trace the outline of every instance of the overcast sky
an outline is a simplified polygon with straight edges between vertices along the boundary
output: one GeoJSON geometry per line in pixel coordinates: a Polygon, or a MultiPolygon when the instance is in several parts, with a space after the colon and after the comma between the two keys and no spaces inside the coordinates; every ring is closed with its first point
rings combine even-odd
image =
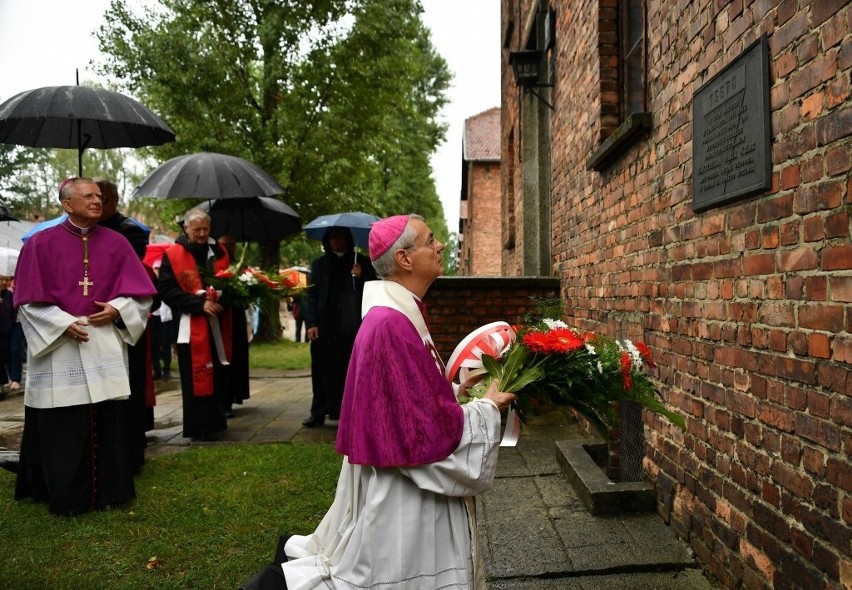
{"type": "MultiPolygon", "coordinates": [[[[449,230],[457,231],[461,172],[461,147],[464,119],[500,104],[500,71],[499,0],[423,0],[425,24],[432,29],[434,46],[447,61],[454,77],[449,94],[450,104],[443,110],[443,118],[450,126],[446,142],[433,157],[432,162],[438,193],[444,206],[449,230]]],[[[79,68],[81,80],[94,79],[94,74],[89,68],[89,62],[100,55],[93,35],[110,0],[0,0],[0,100],[4,100],[22,91],[45,86],[75,85],[75,70],[79,68]]]]}

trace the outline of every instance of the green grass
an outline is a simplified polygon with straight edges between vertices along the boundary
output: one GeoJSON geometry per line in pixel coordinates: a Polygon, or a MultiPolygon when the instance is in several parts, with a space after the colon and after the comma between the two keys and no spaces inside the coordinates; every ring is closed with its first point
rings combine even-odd
{"type": "Polygon", "coordinates": [[[249,350],[249,362],[251,368],[290,370],[310,368],[310,346],[306,343],[297,343],[286,339],[271,343],[251,343],[249,350]]]}
{"type": "Polygon", "coordinates": [[[138,499],[114,511],[89,513],[71,518],[50,516],[45,504],[13,500],[15,475],[0,469],[0,545],[3,555],[0,567],[0,588],[67,590],[221,589],[234,590],[270,562],[280,533],[306,534],[314,530],[332,501],[341,459],[329,444],[223,445],[189,449],[181,453],[149,459],[136,481],[138,499]],[[152,557],[159,560],[159,566],[147,569],[152,557]]]}

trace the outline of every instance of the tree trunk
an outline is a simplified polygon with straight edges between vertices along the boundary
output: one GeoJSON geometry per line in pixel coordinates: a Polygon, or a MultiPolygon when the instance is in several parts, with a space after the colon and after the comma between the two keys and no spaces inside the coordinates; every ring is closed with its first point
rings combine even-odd
{"type": "MultiPolygon", "coordinates": [[[[279,315],[279,300],[261,302],[260,317],[257,332],[253,339],[258,342],[274,342],[282,339],[281,321],[279,315]]],[[[279,242],[264,242],[259,244],[261,268],[275,271],[272,276],[277,275],[280,262],[280,253],[279,242]]]]}

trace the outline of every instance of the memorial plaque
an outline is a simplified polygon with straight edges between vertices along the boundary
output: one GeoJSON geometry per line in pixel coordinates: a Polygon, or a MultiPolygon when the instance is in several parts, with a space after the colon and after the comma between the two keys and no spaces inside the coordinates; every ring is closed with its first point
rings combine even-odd
{"type": "Polygon", "coordinates": [[[768,45],[766,37],[762,36],[731,63],[701,87],[695,95],[693,103],[693,210],[700,211],[768,190],[771,186],[771,146],[769,100],[768,45]]]}

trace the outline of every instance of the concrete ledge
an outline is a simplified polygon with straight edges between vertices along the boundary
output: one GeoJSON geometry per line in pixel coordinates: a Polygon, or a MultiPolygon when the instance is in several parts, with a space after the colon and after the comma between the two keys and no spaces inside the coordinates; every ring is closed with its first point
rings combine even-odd
{"type": "Polygon", "coordinates": [[[593,458],[601,453],[606,454],[606,443],[595,443],[567,440],[569,441],[555,441],[556,458],[562,470],[583,504],[592,515],[607,515],[621,513],[649,512],[655,510],[655,499],[652,487],[644,482],[612,482],[593,458]]]}

